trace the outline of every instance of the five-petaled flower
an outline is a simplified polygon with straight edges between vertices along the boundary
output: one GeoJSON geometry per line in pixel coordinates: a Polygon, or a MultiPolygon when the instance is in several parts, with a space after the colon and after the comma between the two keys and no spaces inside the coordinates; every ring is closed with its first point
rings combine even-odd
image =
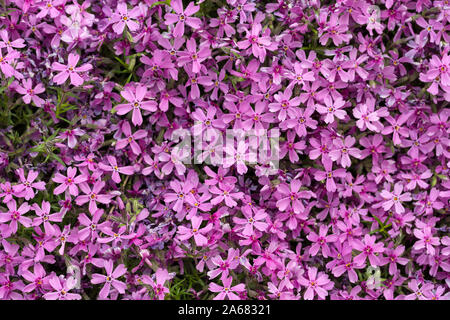
{"type": "Polygon", "coordinates": [[[70,53],[68,57],[68,64],[64,65],[58,62],[54,62],[52,65],[52,69],[59,72],[58,74],[53,77],[53,81],[58,84],[62,84],[70,77],[71,84],[75,86],[80,86],[84,83],[84,79],[78,73],[86,72],[92,69],[92,65],[88,63],[84,64],[79,67],[75,67],[79,63],[80,56],[77,54],[70,53]]]}

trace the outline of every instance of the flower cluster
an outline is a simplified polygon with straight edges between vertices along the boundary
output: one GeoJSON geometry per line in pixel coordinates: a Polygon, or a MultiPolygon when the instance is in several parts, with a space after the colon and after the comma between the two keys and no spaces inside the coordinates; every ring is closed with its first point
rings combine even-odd
{"type": "Polygon", "coordinates": [[[448,221],[450,192],[450,108],[450,7],[447,1],[435,0],[318,1],[252,0],[191,1],[121,0],[52,0],[38,1],[6,0],[0,24],[0,299],[367,299],[450,299],[450,242],[448,221]],[[267,156],[253,160],[250,149],[270,142],[266,132],[277,129],[279,146],[270,152],[278,157],[276,168],[267,156]],[[222,139],[230,129],[262,133],[224,145],[222,139]],[[202,137],[191,143],[190,136],[202,137]]]}

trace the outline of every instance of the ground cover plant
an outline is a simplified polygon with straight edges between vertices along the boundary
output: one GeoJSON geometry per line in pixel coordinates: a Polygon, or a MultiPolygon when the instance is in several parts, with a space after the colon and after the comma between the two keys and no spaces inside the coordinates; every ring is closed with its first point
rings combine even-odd
{"type": "Polygon", "coordinates": [[[265,1],[239,0],[167,1],[63,0],[1,0],[0,11],[0,299],[126,299],[130,300],[187,299],[364,299],[430,300],[449,299],[450,109],[450,5],[448,1],[417,0],[265,1]]]}

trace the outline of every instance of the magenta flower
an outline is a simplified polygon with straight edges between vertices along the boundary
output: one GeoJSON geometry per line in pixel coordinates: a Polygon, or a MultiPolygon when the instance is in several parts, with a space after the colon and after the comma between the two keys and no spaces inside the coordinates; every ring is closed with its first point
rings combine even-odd
{"type": "Polygon", "coordinates": [[[32,85],[32,81],[29,77],[28,79],[22,81],[23,86],[17,85],[16,87],[16,91],[21,94],[24,95],[22,98],[25,103],[28,104],[32,101],[34,102],[37,107],[41,107],[43,105],[44,101],[43,99],[38,96],[37,95],[45,91],[44,87],[41,83],[37,84],[35,88],[33,89],[32,85]]]}
{"type": "Polygon", "coordinates": [[[318,269],[315,267],[310,267],[307,272],[308,278],[303,277],[303,275],[299,275],[298,282],[303,286],[307,288],[304,294],[304,299],[308,300],[312,300],[316,293],[320,299],[324,300],[327,295],[328,297],[328,290],[330,290],[334,287],[334,283],[329,280],[328,276],[323,272],[318,273],[318,269]]]}
{"type": "Polygon", "coordinates": [[[428,254],[432,256],[435,255],[436,250],[435,250],[434,246],[438,246],[440,243],[439,237],[433,237],[433,233],[432,232],[431,227],[427,226],[422,229],[414,229],[414,235],[419,241],[415,242],[413,247],[415,250],[419,250],[425,248],[426,248],[427,255],[428,254]]]}
{"type": "Polygon", "coordinates": [[[67,279],[58,277],[58,276],[54,274],[50,276],[48,281],[51,287],[55,291],[51,291],[44,294],[43,297],[46,300],[81,300],[81,296],[78,294],[68,292],[76,287],[76,280],[72,277],[68,277],[67,279]]]}
{"type": "Polygon", "coordinates": [[[410,201],[412,200],[410,192],[402,193],[403,189],[403,184],[397,182],[394,187],[394,191],[390,192],[386,190],[382,190],[380,194],[386,201],[382,202],[383,209],[387,211],[391,209],[392,206],[394,206],[395,212],[401,214],[405,212],[405,208],[403,206],[401,202],[410,201]]]}
{"type": "Polygon", "coordinates": [[[307,127],[311,129],[316,129],[318,122],[310,117],[314,112],[314,108],[308,107],[305,109],[298,108],[294,110],[296,115],[292,119],[288,119],[280,124],[280,128],[283,128],[284,124],[289,129],[293,128],[299,137],[307,136],[307,127]]]}
{"type": "Polygon", "coordinates": [[[136,235],[133,233],[127,235],[123,234],[126,232],[126,226],[124,226],[120,227],[118,231],[113,231],[113,229],[107,226],[106,226],[101,230],[103,234],[107,235],[107,237],[103,238],[98,238],[97,241],[99,243],[105,243],[112,242],[112,246],[117,246],[118,243],[124,241],[122,240],[127,240],[131,239],[136,235]]]}
{"type": "Polygon", "coordinates": [[[383,253],[385,250],[383,243],[375,243],[376,239],[376,236],[371,236],[367,234],[364,237],[364,242],[359,240],[355,239],[352,243],[353,248],[362,252],[354,258],[354,262],[358,265],[363,265],[368,257],[370,264],[374,267],[381,265],[381,260],[377,254],[383,253]]]}
{"type": "Polygon", "coordinates": [[[354,157],[359,159],[361,156],[359,148],[352,147],[355,143],[356,139],[351,136],[347,136],[344,140],[338,138],[333,140],[333,143],[336,149],[330,151],[329,154],[330,158],[340,164],[344,168],[350,167],[351,164],[350,155],[354,157]]]}
{"type": "Polygon", "coordinates": [[[208,273],[209,279],[213,279],[217,277],[217,276],[221,274],[221,279],[226,279],[229,275],[230,270],[236,269],[239,264],[239,250],[231,248],[228,251],[227,259],[224,261],[220,255],[215,256],[211,258],[212,267],[211,265],[210,269],[211,269],[208,273]]]}
{"type": "Polygon", "coordinates": [[[322,162],[324,162],[324,167],[325,171],[319,170],[314,173],[314,179],[318,181],[321,181],[326,179],[326,187],[327,191],[332,192],[336,191],[337,189],[336,184],[334,180],[334,178],[345,178],[346,176],[346,170],[344,169],[340,169],[332,170],[332,162],[329,158],[322,162]]]}
{"type": "Polygon", "coordinates": [[[121,95],[130,103],[126,104],[120,104],[115,107],[115,109],[119,115],[124,115],[133,109],[132,118],[132,123],[136,126],[140,126],[143,122],[141,111],[141,109],[151,112],[157,111],[157,102],[149,100],[143,101],[147,93],[147,89],[145,86],[137,85],[135,93],[128,87],[123,91],[121,91],[121,95]]]}
{"type": "Polygon", "coordinates": [[[7,78],[9,78],[15,75],[17,73],[12,65],[16,62],[14,61],[20,57],[20,53],[19,52],[14,50],[9,52],[6,56],[2,56],[2,50],[0,50],[0,69],[7,78]]]}
{"type": "Polygon", "coordinates": [[[14,193],[19,197],[24,197],[26,201],[34,198],[35,194],[34,189],[40,190],[44,190],[46,185],[44,181],[34,182],[37,177],[39,173],[38,171],[29,170],[27,178],[24,177],[24,169],[20,168],[16,171],[19,176],[22,184],[18,184],[13,187],[14,193]]]}
{"type": "Polygon", "coordinates": [[[3,249],[1,253],[0,251],[0,266],[4,268],[5,271],[6,269],[6,273],[13,274],[15,273],[15,267],[23,262],[24,258],[18,253],[20,246],[18,245],[7,241],[4,238],[1,242],[3,249]]]}
{"type": "Polygon", "coordinates": [[[86,240],[90,237],[91,241],[94,241],[98,236],[98,230],[104,230],[109,224],[108,220],[99,224],[99,221],[104,213],[104,210],[100,209],[96,209],[98,210],[94,213],[92,219],[89,219],[86,214],[82,213],[78,216],[78,220],[80,224],[80,228],[78,232],[78,238],[82,241],[86,240]]]}
{"type": "Polygon", "coordinates": [[[164,284],[172,278],[166,269],[159,268],[155,273],[155,279],[153,279],[146,275],[143,276],[142,282],[151,286],[154,292],[154,293],[158,300],[164,300],[164,297],[171,291],[164,284]]]}
{"type": "Polygon", "coordinates": [[[219,183],[219,187],[213,186],[211,187],[210,192],[211,193],[216,195],[215,197],[211,199],[211,204],[216,205],[224,201],[227,206],[231,208],[237,205],[237,203],[234,199],[238,199],[242,196],[242,192],[232,192],[235,186],[226,184],[219,183]]]}
{"type": "Polygon", "coordinates": [[[99,299],[106,299],[110,293],[111,289],[111,286],[117,290],[121,294],[125,293],[127,285],[123,282],[116,279],[124,275],[127,271],[126,267],[122,264],[118,265],[113,271],[113,260],[105,260],[104,264],[105,272],[106,270],[106,275],[96,273],[92,274],[91,283],[95,284],[106,283],[102,288],[99,293],[99,299]]]}
{"type": "Polygon", "coordinates": [[[200,9],[200,6],[196,6],[193,2],[190,2],[187,7],[183,11],[183,5],[182,0],[172,0],[171,5],[175,13],[166,13],[164,17],[166,25],[171,25],[177,23],[173,31],[173,35],[175,38],[183,36],[185,31],[185,24],[186,24],[195,29],[199,29],[202,23],[200,19],[195,17],[190,17],[194,14],[200,9]]]}
{"type": "Polygon", "coordinates": [[[426,283],[420,282],[416,279],[412,279],[408,284],[408,288],[414,292],[404,297],[405,300],[428,300],[431,295],[432,295],[431,291],[434,286],[430,283],[426,283]]]}
{"type": "Polygon", "coordinates": [[[119,2],[117,6],[117,12],[113,14],[109,23],[114,23],[112,27],[115,33],[122,34],[126,25],[131,32],[139,30],[139,24],[131,19],[134,19],[138,17],[140,9],[139,7],[136,7],[128,13],[127,4],[124,2],[119,2]]]}
{"type": "Polygon", "coordinates": [[[409,137],[409,131],[406,127],[402,127],[411,115],[410,113],[405,113],[401,115],[396,119],[390,116],[386,117],[386,120],[392,125],[384,127],[384,129],[380,132],[384,135],[388,135],[387,134],[393,133],[393,141],[395,145],[399,145],[403,142],[402,137],[406,137],[405,138],[409,137]]]}
{"type": "Polygon", "coordinates": [[[77,140],[76,136],[81,136],[85,134],[85,131],[81,129],[77,128],[73,128],[75,129],[70,129],[65,131],[58,136],[58,138],[60,138],[64,140],[67,139],[67,143],[68,147],[72,149],[75,148],[76,144],[77,144],[77,140]]]}
{"type": "Polygon", "coordinates": [[[42,224],[43,222],[44,226],[44,229],[47,234],[53,234],[55,230],[51,223],[49,222],[60,222],[62,221],[62,217],[60,213],[58,212],[59,213],[50,214],[51,207],[49,202],[45,201],[42,201],[41,207],[36,203],[33,204],[32,207],[38,217],[34,218],[33,221],[32,226],[38,226],[42,224]]]}
{"type": "Polygon", "coordinates": [[[57,18],[61,13],[57,8],[60,6],[65,4],[64,0],[47,0],[40,2],[39,9],[40,7],[40,11],[36,16],[36,18],[42,19],[48,15],[53,19],[57,18]]]}
{"type": "Polygon", "coordinates": [[[236,217],[233,217],[233,221],[238,225],[242,225],[237,228],[242,230],[242,234],[249,236],[253,235],[255,227],[258,230],[263,232],[267,230],[268,224],[265,222],[268,215],[266,214],[264,209],[258,209],[254,206],[248,207],[250,206],[246,206],[242,208],[242,212],[246,218],[244,219],[236,217]]]}
{"type": "Polygon", "coordinates": [[[120,183],[121,181],[120,173],[123,174],[128,175],[132,175],[135,171],[134,167],[132,166],[124,166],[120,167],[118,166],[116,158],[113,156],[107,156],[107,159],[109,163],[109,165],[107,165],[102,162],[98,164],[100,169],[106,172],[112,172],[112,180],[116,183],[120,183]]]}
{"type": "Polygon", "coordinates": [[[221,286],[217,284],[212,282],[209,286],[209,290],[212,292],[219,293],[218,295],[213,298],[213,300],[225,300],[226,296],[229,300],[241,300],[237,294],[235,294],[240,292],[245,291],[245,285],[243,284],[242,283],[234,286],[231,286],[233,278],[231,277],[227,277],[229,278],[223,278],[221,279],[223,284],[223,286],[221,286]]]}
{"type": "Polygon", "coordinates": [[[324,120],[326,124],[333,123],[335,120],[334,116],[335,117],[339,119],[344,119],[347,114],[345,110],[340,110],[343,106],[344,108],[345,102],[340,97],[334,100],[334,103],[330,96],[328,96],[324,98],[325,106],[318,104],[316,105],[316,109],[319,113],[324,114],[325,114],[325,118],[324,120]]]}
{"type": "Polygon", "coordinates": [[[450,57],[446,51],[440,60],[438,56],[433,55],[429,63],[429,68],[428,72],[424,74],[422,72],[420,75],[420,79],[425,82],[433,82],[427,91],[434,95],[438,95],[439,84],[443,90],[448,92],[450,87],[450,57]]]}
{"type": "Polygon", "coordinates": [[[76,177],[77,171],[77,167],[69,167],[67,170],[67,176],[64,176],[58,172],[57,172],[52,180],[53,181],[62,184],[54,189],[53,194],[57,195],[62,193],[68,189],[71,196],[78,196],[79,191],[78,190],[77,184],[87,181],[87,177],[80,175],[76,177]]]}
{"type": "Polygon", "coordinates": [[[58,62],[54,62],[52,65],[52,69],[60,72],[52,78],[54,82],[60,85],[64,83],[70,76],[71,85],[79,86],[83,84],[85,80],[78,73],[86,72],[92,69],[92,65],[88,63],[84,64],[79,67],[76,66],[80,58],[81,57],[77,54],[70,53],[68,57],[68,64],[64,65],[58,62]]]}
{"type": "Polygon", "coordinates": [[[389,263],[389,275],[393,275],[397,274],[397,264],[405,265],[408,263],[408,259],[400,257],[404,252],[406,247],[402,245],[398,245],[395,249],[386,249],[385,253],[387,262],[389,263]]]}
{"type": "Polygon", "coordinates": [[[35,265],[34,263],[34,271],[33,273],[28,270],[26,270],[22,273],[22,277],[28,281],[29,282],[31,282],[23,288],[23,292],[30,292],[35,291],[40,292],[44,291],[44,288],[51,288],[49,282],[49,276],[46,276],[46,274],[45,270],[41,264],[40,263],[36,263],[35,265]]]}
{"type": "Polygon", "coordinates": [[[288,115],[290,119],[296,117],[295,107],[299,106],[301,102],[298,96],[291,99],[292,94],[292,90],[288,88],[282,93],[274,95],[275,102],[269,104],[269,110],[272,112],[278,112],[278,120],[284,121],[288,115]]]}
{"type": "Polygon", "coordinates": [[[212,55],[209,47],[205,46],[201,46],[197,52],[196,46],[196,42],[194,38],[187,39],[186,45],[187,51],[185,52],[180,52],[177,60],[179,66],[183,66],[190,62],[192,65],[192,69],[191,69],[193,73],[198,73],[202,70],[202,66],[201,62],[205,60],[212,55]]]}
{"type": "Polygon", "coordinates": [[[276,203],[276,205],[280,211],[285,211],[289,208],[292,208],[294,212],[297,214],[306,209],[305,208],[301,200],[302,199],[310,199],[314,194],[310,191],[304,190],[300,191],[301,184],[302,185],[300,180],[295,179],[290,182],[290,186],[284,183],[280,184],[278,187],[278,192],[281,198],[276,203]]]}
{"type": "Polygon", "coordinates": [[[12,52],[15,50],[12,48],[24,48],[25,46],[25,40],[21,38],[18,38],[10,42],[8,30],[4,29],[0,31],[0,36],[2,40],[1,42],[0,40],[0,48],[7,48],[8,53],[12,52]]]}
{"type": "Polygon", "coordinates": [[[327,243],[332,243],[337,241],[338,239],[337,235],[327,235],[329,228],[328,226],[324,225],[320,226],[319,235],[312,231],[308,234],[307,239],[313,243],[308,252],[313,256],[317,255],[318,252],[321,248],[322,254],[326,259],[331,254],[330,249],[327,243]]]}
{"type": "Polygon", "coordinates": [[[102,194],[98,193],[103,189],[105,185],[105,181],[97,181],[91,189],[88,185],[84,184],[80,184],[80,188],[86,195],[79,195],[75,200],[76,204],[80,206],[89,201],[89,213],[94,214],[97,210],[97,202],[104,203],[102,204],[107,204],[111,202],[112,195],[102,194]]]}
{"type": "Polygon", "coordinates": [[[191,218],[191,222],[192,228],[188,228],[184,226],[178,226],[178,238],[182,241],[187,240],[194,236],[194,240],[197,246],[206,246],[208,242],[207,238],[203,235],[212,230],[213,226],[212,224],[208,224],[203,228],[199,228],[203,220],[201,217],[195,216],[191,218]]]}
{"type": "Polygon", "coordinates": [[[129,123],[127,120],[122,126],[122,130],[123,134],[127,137],[124,139],[118,140],[116,143],[116,150],[119,150],[124,148],[129,145],[134,154],[138,155],[141,153],[141,149],[139,145],[136,141],[137,140],[144,138],[147,136],[147,132],[144,130],[139,130],[133,133],[131,132],[131,128],[129,123]]]}

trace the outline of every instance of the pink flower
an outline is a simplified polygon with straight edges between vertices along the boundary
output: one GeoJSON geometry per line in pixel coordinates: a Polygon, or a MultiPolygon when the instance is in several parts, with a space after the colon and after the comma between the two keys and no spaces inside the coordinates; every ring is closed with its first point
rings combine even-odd
{"type": "Polygon", "coordinates": [[[324,300],[327,295],[328,297],[328,290],[330,290],[334,287],[334,283],[329,280],[328,275],[323,272],[318,273],[317,267],[309,267],[307,273],[308,279],[300,275],[297,281],[302,285],[306,287],[306,290],[304,294],[304,300],[312,300],[316,293],[320,299],[324,300]]]}
{"type": "Polygon", "coordinates": [[[324,162],[324,167],[325,171],[323,171],[319,170],[315,172],[314,177],[315,180],[320,181],[326,179],[326,187],[327,191],[331,192],[335,192],[337,189],[336,184],[334,180],[335,177],[341,178],[345,178],[346,174],[346,170],[344,169],[340,169],[332,170],[332,162],[328,157],[324,162]]]}
{"type": "Polygon", "coordinates": [[[326,106],[320,105],[321,104],[316,105],[316,109],[319,113],[324,114],[325,114],[325,118],[324,120],[326,124],[332,123],[335,121],[334,117],[336,117],[341,120],[344,119],[347,114],[345,110],[340,110],[345,104],[345,102],[339,97],[333,102],[331,96],[326,96],[324,100],[326,106]]]}
{"type": "Polygon", "coordinates": [[[38,226],[42,224],[43,222],[44,226],[44,229],[46,234],[53,234],[55,230],[53,226],[52,226],[50,222],[62,222],[62,217],[60,213],[58,212],[59,213],[50,214],[51,206],[50,208],[50,203],[46,201],[42,201],[41,207],[36,203],[33,204],[32,207],[38,217],[34,218],[33,221],[32,226],[38,226]]]}
{"type": "Polygon", "coordinates": [[[211,56],[211,51],[207,45],[200,46],[197,52],[196,45],[196,40],[193,38],[189,38],[186,43],[187,52],[180,52],[177,60],[179,66],[183,66],[188,63],[192,63],[192,73],[199,73],[202,69],[206,70],[204,66],[200,63],[205,60],[211,56]]]}
{"type": "Polygon", "coordinates": [[[67,176],[64,176],[58,172],[52,180],[53,181],[62,184],[54,189],[53,193],[56,195],[63,193],[68,187],[69,193],[73,196],[78,196],[79,191],[76,185],[86,181],[88,178],[81,175],[76,177],[75,176],[77,172],[77,167],[69,167],[67,170],[67,176]]]}
{"type": "Polygon", "coordinates": [[[385,252],[386,255],[386,259],[389,264],[389,275],[393,275],[397,274],[397,264],[405,265],[407,264],[409,260],[405,258],[400,257],[404,252],[406,247],[402,245],[398,245],[395,249],[387,249],[385,252]]]}
{"type": "Polygon", "coordinates": [[[253,229],[255,228],[263,232],[267,230],[268,224],[265,222],[268,215],[266,214],[264,209],[259,209],[254,206],[246,206],[241,209],[246,219],[239,218],[237,217],[233,217],[233,220],[236,224],[241,225],[238,229],[242,229],[242,234],[248,236],[253,235],[254,231],[253,229]]]}
{"type": "Polygon", "coordinates": [[[4,29],[0,31],[0,34],[2,41],[0,41],[0,48],[2,48],[6,47],[8,52],[9,53],[15,50],[12,48],[24,48],[25,46],[25,40],[21,38],[18,38],[12,41],[9,40],[9,35],[8,30],[4,29]]]}
{"type": "Polygon", "coordinates": [[[414,236],[420,240],[416,242],[415,243],[413,247],[415,250],[419,250],[425,248],[426,248],[427,255],[428,254],[434,256],[436,251],[434,247],[434,246],[438,246],[440,243],[440,241],[438,237],[432,237],[433,233],[432,232],[431,227],[427,226],[422,229],[414,229],[414,236]]]}
{"type": "Polygon", "coordinates": [[[50,18],[54,19],[61,15],[61,12],[56,8],[65,4],[65,0],[45,0],[40,3],[39,7],[41,11],[36,15],[36,18],[41,19],[47,16],[49,14],[50,18]]]}
{"type": "Polygon", "coordinates": [[[43,105],[44,101],[43,99],[37,96],[39,94],[45,91],[44,87],[41,83],[37,84],[35,88],[33,90],[32,85],[32,81],[29,77],[28,79],[22,81],[23,87],[19,85],[16,86],[16,91],[21,94],[24,95],[22,98],[25,103],[28,104],[32,101],[34,102],[37,107],[41,107],[43,105]]]}
{"type": "Polygon", "coordinates": [[[281,183],[278,187],[279,199],[276,203],[277,208],[281,211],[285,211],[289,208],[292,208],[295,213],[299,213],[305,210],[304,206],[301,199],[310,199],[315,194],[310,191],[304,190],[300,191],[300,188],[302,185],[301,181],[297,179],[291,180],[289,187],[286,183],[281,183]]]}
{"type": "Polygon", "coordinates": [[[401,182],[397,182],[394,187],[394,191],[392,192],[387,191],[389,190],[382,190],[380,194],[385,200],[382,204],[384,210],[388,211],[393,205],[395,209],[395,212],[401,214],[405,212],[405,210],[401,202],[408,201],[412,201],[411,194],[408,192],[402,194],[403,189],[403,185],[401,182]]]}
{"type": "Polygon", "coordinates": [[[34,189],[41,190],[45,190],[45,185],[46,185],[44,181],[34,182],[40,172],[29,170],[27,178],[25,178],[23,168],[17,169],[17,173],[20,177],[21,183],[13,186],[13,190],[17,197],[24,197],[26,201],[34,198],[35,194],[34,189]]]}
{"type": "Polygon", "coordinates": [[[207,233],[213,228],[213,224],[208,224],[203,228],[199,228],[203,220],[201,217],[195,216],[191,218],[191,222],[192,228],[187,228],[184,226],[178,226],[178,238],[182,241],[187,240],[194,236],[194,240],[197,246],[206,246],[209,240],[203,235],[207,233]]]}
{"type": "Polygon", "coordinates": [[[9,52],[6,56],[3,56],[1,50],[0,51],[0,69],[4,74],[7,78],[9,78],[15,75],[16,73],[15,69],[11,66],[16,62],[14,61],[20,57],[20,53],[19,52],[14,50],[9,52]]]}
{"type": "Polygon", "coordinates": [[[142,114],[141,113],[141,109],[148,111],[153,112],[157,111],[157,102],[149,100],[143,101],[147,93],[147,87],[139,85],[135,88],[135,95],[132,90],[128,87],[123,91],[121,91],[121,95],[130,103],[126,104],[120,104],[115,107],[115,109],[119,115],[124,115],[133,109],[132,118],[132,123],[136,126],[140,126],[143,122],[142,114]]]}
{"type": "Polygon", "coordinates": [[[269,104],[269,110],[272,112],[278,112],[278,120],[284,121],[288,115],[290,119],[296,117],[295,107],[299,106],[301,102],[299,97],[297,96],[291,99],[292,93],[292,89],[288,88],[283,93],[275,94],[274,96],[275,102],[269,104]]]}
{"type": "Polygon", "coordinates": [[[74,149],[77,143],[77,139],[76,136],[81,136],[85,134],[85,131],[81,129],[77,128],[73,129],[70,129],[65,131],[58,136],[60,138],[64,140],[67,139],[67,143],[69,148],[74,149]]]}
{"type": "Polygon", "coordinates": [[[221,273],[221,279],[228,277],[230,270],[236,269],[239,264],[239,250],[237,249],[229,248],[228,251],[227,259],[224,261],[220,255],[215,256],[211,258],[212,266],[210,267],[211,271],[208,272],[209,279],[214,279],[221,273]]]}
{"type": "Polygon", "coordinates": [[[126,137],[125,139],[118,140],[116,144],[116,150],[119,150],[124,148],[129,144],[133,153],[137,155],[141,154],[141,149],[137,142],[135,141],[144,138],[147,136],[147,132],[144,130],[139,130],[134,133],[131,132],[131,128],[129,123],[127,120],[122,126],[122,131],[126,137]]]}
{"type": "Polygon", "coordinates": [[[155,273],[155,279],[150,278],[147,274],[142,277],[142,282],[151,286],[158,300],[164,300],[165,295],[169,293],[170,292],[169,288],[165,287],[165,283],[169,280],[173,279],[172,278],[166,269],[158,268],[158,269],[155,273]]]}
{"type": "Polygon", "coordinates": [[[307,239],[314,243],[312,245],[308,252],[313,256],[317,255],[319,249],[322,249],[322,253],[323,257],[327,258],[331,254],[330,249],[327,243],[332,243],[337,241],[338,239],[337,235],[332,234],[327,236],[328,231],[329,227],[325,225],[320,225],[319,235],[312,231],[308,234],[307,239]]]}
{"type": "Polygon", "coordinates": [[[121,294],[125,293],[127,285],[123,282],[116,279],[124,275],[127,271],[126,267],[122,264],[118,265],[113,271],[113,260],[107,260],[104,262],[104,266],[106,273],[106,275],[96,273],[92,274],[91,282],[94,284],[106,283],[105,284],[99,293],[99,299],[106,299],[111,291],[111,286],[115,288],[121,294]]]}
{"type": "Polygon", "coordinates": [[[217,195],[211,201],[212,204],[215,205],[224,201],[227,206],[231,208],[237,205],[237,202],[233,199],[238,199],[242,197],[243,193],[241,192],[232,192],[234,188],[234,185],[229,185],[221,183],[219,183],[219,187],[213,186],[211,187],[210,192],[211,193],[217,195]]]}
{"type": "Polygon", "coordinates": [[[94,185],[92,189],[85,183],[80,184],[80,189],[86,194],[78,196],[75,200],[76,204],[80,206],[89,201],[89,210],[92,215],[97,211],[97,202],[105,204],[109,204],[111,201],[112,195],[100,194],[98,193],[103,189],[105,185],[105,181],[97,181],[94,185]]]}
{"type": "Polygon", "coordinates": [[[78,238],[82,241],[87,240],[90,235],[90,241],[95,241],[98,236],[98,230],[104,230],[109,224],[108,220],[99,224],[99,221],[104,213],[104,209],[98,209],[93,215],[92,219],[89,219],[86,214],[82,213],[78,216],[78,220],[80,224],[80,228],[78,232],[78,238]]]}
{"type": "Polygon", "coordinates": [[[107,165],[102,162],[98,164],[100,169],[106,172],[112,172],[112,180],[117,183],[121,182],[120,174],[119,173],[127,175],[132,175],[135,171],[133,166],[126,166],[120,167],[118,166],[116,158],[113,156],[107,156],[107,159],[109,163],[109,165],[107,165]]]}
{"type": "Polygon", "coordinates": [[[235,293],[237,293],[245,291],[245,285],[241,283],[235,286],[231,286],[233,278],[231,277],[227,277],[229,278],[221,278],[223,285],[224,286],[220,286],[215,283],[210,283],[209,288],[210,292],[220,292],[217,296],[212,299],[214,300],[225,300],[226,297],[231,300],[240,300],[239,296],[235,293]]]}
{"type": "Polygon", "coordinates": [[[375,243],[376,239],[376,236],[371,236],[367,233],[364,238],[364,242],[360,241],[361,240],[354,239],[352,243],[353,248],[362,252],[354,258],[354,262],[358,265],[363,265],[368,257],[370,264],[374,267],[382,265],[380,258],[375,254],[383,253],[385,249],[383,243],[375,243]]]}
{"type": "Polygon", "coordinates": [[[200,19],[195,17],[190,17],[200,9],[200,6],[195,6],[193,2],[189,3],[185,10],[183,10],[183,5],[182,0],[172,0],[171,5],[176,14],[172,13],[166,13],[164,17],[166,25],[171,25],[177,23],[173,31],[173,35],[175,38],[180,37],[184,35],[185,23],[191,27],[195,29],[199,29],[202,23],[200,19]]]}
{"type": "Polygon", "coordinates": [[[333,161],[340,162],[341,166],[344,168],[350,167],[351,164],[350,155],[358,159],[361,157],[360,151],[358,148],[352,147],[355,143],[356,139],[352,136],[348,136],[343,140],[338,138],[333,140],[333,144],[335,145],[336,149],[330,151],[329,154],[330,157],[333,161]]]}
{"type": "Polygon", "coordinates": [[[139,28],[139,24],[131,19],[139,16],[140,12],[140,8],[136,7],[128,13],[127,5],[124,1],[117,4],[117,13],[114,13],[111,18],[110,23],[115,23],[112,27],[115,33],[122,34],[126,24],[130,31],[137,31],[139,28]]]}
{"type": "Polygon", "coordinates": [[[72,85],[79,86],[83,84],[84,82],[83,78],[77,73],[79,73],[88,71],[92,69],[92,65],[88,63],[81,66],[76,68],[76,66],[79,60],[80,56],[77,54],[70,53],[68,59],[68,64],[64,65],[58,62],[54,62],[52,65],[52,70],[61,71],[57,75],[53,77],[53,81],[59,85],[64,83],[70,75],[70,80],[72,85]]]}
{"type": "Polygon", "coordinates": [[[16,233],[18,228],[18,223],[19,223],[28,228],[32,225],[32,219],[23,215],[30,210],[30,205],[26,202],[22,203],[18,209],[17,204],[15,200],[13,200],[9,202],[8,201],[7,206],[9,210],[8,212],[2,212],[0,215],[0,223],[10,222],[7,234],[2,234],[6,239],[10,235],[16,233]]]}
{"type": "Polygon", "coordinates": [[[48,280],[50,285],[55,291],[48,292],[43,295],[44,300],[80,300],[81,298],[80,294],[69,293],[69,291],[76,287],[76,281],[74,277],[69,277],[66,279],[61,278],[54,274],[48,280]]]}

